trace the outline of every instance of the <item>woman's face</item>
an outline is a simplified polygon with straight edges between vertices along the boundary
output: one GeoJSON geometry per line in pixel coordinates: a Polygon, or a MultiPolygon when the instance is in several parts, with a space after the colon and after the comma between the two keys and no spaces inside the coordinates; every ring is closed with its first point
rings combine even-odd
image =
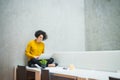
{"type": "Polygon", "coordinates": [[[43,39],[43,35],[40,35],[39,37],[38,35],[37,42],[41,42],[43,39]]]}

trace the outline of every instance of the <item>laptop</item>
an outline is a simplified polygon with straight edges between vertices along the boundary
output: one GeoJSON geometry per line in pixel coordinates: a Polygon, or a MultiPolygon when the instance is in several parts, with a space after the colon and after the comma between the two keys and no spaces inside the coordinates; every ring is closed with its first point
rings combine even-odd
{"type": "Polygon", "coordinates": [[[40,55],[39,59],[48,59],[52,57],[52,54],[47,53],[43,53],[45,54],[40,55]]]}

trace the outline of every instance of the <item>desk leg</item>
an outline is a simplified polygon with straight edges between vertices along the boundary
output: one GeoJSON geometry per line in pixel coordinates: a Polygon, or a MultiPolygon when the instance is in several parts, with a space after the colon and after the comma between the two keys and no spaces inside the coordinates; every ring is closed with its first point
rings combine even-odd
{"type": "Polygon", "coordinates": [[[35,80],[41,80],[41,72],[40,71],[36,71],[35,74],[35,80]]]}

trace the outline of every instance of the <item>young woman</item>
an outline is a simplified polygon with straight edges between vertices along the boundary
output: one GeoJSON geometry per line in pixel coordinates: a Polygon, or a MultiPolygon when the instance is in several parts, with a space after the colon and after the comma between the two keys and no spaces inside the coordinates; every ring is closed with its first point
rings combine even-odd
{"type": "Polygon", "coordinates": [[[25,53],[28,58],[28,66],[30,67],[34,67],[34,64],[39,64],[37,65],[41,66],[40,62],[38,60],[40,55],[44,53],[45,45],[43,41],[47,39],[47,35],[46,32],[42,31],[43,30],[39,30],[35,32],[35,36],[36,38],[35,39],[30,41],[27,46],[25,52],[25,53]]]}

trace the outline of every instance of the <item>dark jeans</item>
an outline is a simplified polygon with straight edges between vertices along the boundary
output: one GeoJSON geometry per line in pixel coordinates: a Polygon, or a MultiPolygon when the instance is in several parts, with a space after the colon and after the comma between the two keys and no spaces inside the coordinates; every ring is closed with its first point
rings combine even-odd
{"type": "Polygon", "coordinates": [[[32,67],[33,64],[39,64],[37,65],[41,66],[40,62],[36,59],[34,58],[29,61],[28,62],[28,66],[31,67],[32,67]]]}
{"type": "MultiPolygon", "coordinates": [[[[36,64],[38,64],[40,67],[41,65],[39,61],[41,61],[34,58],[29,61],[28,62],[28,66],[31,67],[31,65],[36,64]]],[[[48,66],[48,64],[52,64],[54,61],[54,59],[52,58],[48,59],[46,59],[47,61],[47,65],[45,66],[48,66]]]]}

